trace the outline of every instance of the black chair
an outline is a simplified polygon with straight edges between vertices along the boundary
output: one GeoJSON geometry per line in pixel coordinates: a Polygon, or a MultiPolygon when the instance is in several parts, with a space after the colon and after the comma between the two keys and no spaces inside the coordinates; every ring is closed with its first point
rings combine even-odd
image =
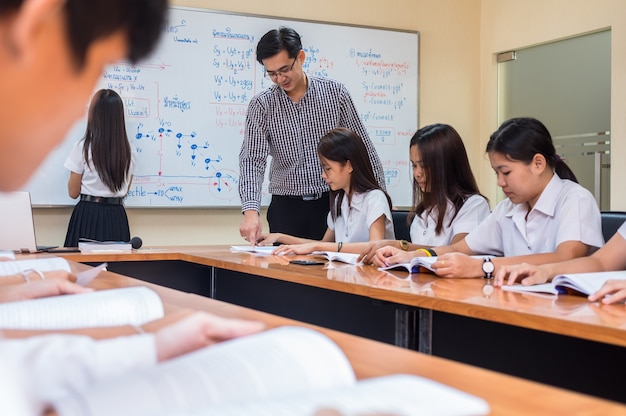
{"type": "Polygon", "coordinates": [[[616,233],[619,228],[626,220],[626,212],[622,211],[601,211],[601,219],[602,231],[605,241],[607,241],[616,233]]]}
{"type": "Polygon", "coordinates": [[[409,211],[399,210],[392,210],[392,218],[394,227],[394,231],[396,240],[402,240],[411,241],[410,236],[410,230],[409,226],[407,222],[409,211]]]}

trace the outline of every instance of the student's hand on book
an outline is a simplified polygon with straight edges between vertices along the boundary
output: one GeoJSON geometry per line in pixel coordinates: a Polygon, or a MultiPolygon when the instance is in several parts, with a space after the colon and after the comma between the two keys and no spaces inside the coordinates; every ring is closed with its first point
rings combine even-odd
{"type": "Polygon", "coordinates": [[[272,254],[276,255],[297,254],[303,255],[308,254],[315,251],[315,247],[316,243],[304,243],[302,244],[282,245],[277,248],[272,254]]]}
{"type": "Polygon", "coordinates": [[[367,247],[360,255],[357,260],[357,262],[361,262],[364,264],[374,264],[374,258],[378,250],[386,246],[393,246],[399,245],[399,242],[395,240],[378,240],[374,241],[370,241],[367,247]]]}
{"type": "Polygon", "coordinates": [[[93,289],[83,287],[66,280],[52,279],[37,280],[26,283],[13,284],[9,285],[4,285],[0,287],[0,302],[8,302],[40,298],[68,294],[84,293],[93,291],[93,289]]]}
{"type": "Polygon", "coordinates": [[[260,331],[265,328],[263,322],[224,318],[204,312],[198,311],[176,322],[156,331],[155,336],[158,361],[163,361],[219,342],[252,334],[260,331]]]}
{"type": "Polygon", "coordinates": [[[44,272],[44,275],[47,280],[51,280],[55,279],[59,280],[63,280],[75,283],[76,281],[76,277],[75,275],[63,270],[56,270],[52,271],[48,271],[44,272]]]}
{"type": "Polygon", "coordinates": [[[511,285],[518,283],[527,286],[546,283],[550,281],[551,276],[540,266],[523,263],[518,265],[506,265],[499,267],[495,274],[493,283],[495,287],[500,287],[504,285],[511,285]]]}
{"type": "Polygon", "coordinates": [[[626,300],[626,281],[622,280],[607,280],[599,290],[588,297],[588,300],[593,302],[600,301],[604,304],[611,304],[626,300]]]}
{"type": "Polygon", "coordinates": [[[372,259],[373,264],[378,267],[387,267],[395,264],[404,263],[408,263],[417,254],[414,252],[409,252],[401,250],[401,249],[389,246],[386,246],[377,250],[375,255],[372,259]]]}
{"type": "Polygon", "coordinates": [[[433,263],[432,267],[437,275],[440,277],[455,278],[471,278],[482,277],[484,274],[482,267],[483,260],[481,259],[472,257],[462,253],[448,253],[437,257],[437,261],[433,263]]]}
{"type": "Polygon", "coordinates": [[[279,240],[282,235],[281,233],[270,233],[268,234],[261,234],[257,243],[257,245],[262,246],[270,246],[277,242],[279,242],[279,240]]]}

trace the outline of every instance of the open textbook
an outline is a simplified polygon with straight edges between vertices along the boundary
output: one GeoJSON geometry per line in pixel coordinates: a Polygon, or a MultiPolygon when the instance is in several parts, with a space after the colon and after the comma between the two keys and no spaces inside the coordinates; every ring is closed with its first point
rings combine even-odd
{"type": "MultiPolygon", "coordinates": [[[[378,268],[381,270],[406,269],[410,273],[418,273],[426,271],[433,272],[436,272],[432,265],[437,261],[438,257],[437,256],[425,257],[413,257],[409,263],[401,263],[385,267],[378,268]]],[[[483,259],[486,257],[494,257],[489,255],[473,255],[472,258],[483,259]]]]}
{"type": "Polygon", "coordinates": [[[505,285],[501,288],[506,291],[548,293],[554,295],[565,294],[573,291],[585,295],[589,295],[598,291],[607,280],[626,280],[626,271],[615,271],[611,272],[599,272],[557,275],[550,283],[526,286],[520,284],[514,285],[505,285]]]}
{"type": "Polygon", "coordinates": [[[316,331],[300,327],[283,327],[258,334],[221,343],[132,374],[123,376],[74,392],[52,404],[60,416],[91,416],[125,414],[136,416],[181,415],[255,416],[266,415],[314,415],[317,409],[332,408],[348,415],[382,412],[397,415],[483,415],[490,411],[484,400],[426,379],[408,375],[389,376],[357,382],[350,364],[340,348],[324,335],[316,331]]]}
{"type": "Polygon", "coordinates": [[[319,251],[315,251],[310,254],[323,256],[330,261],[337,261],[349,264],[361,264],[357,260],[360,254],[351,253],[343,252],[319,251]]]}
{"type": "Polygon", "coordinates": [[[0,328],[7,329],[27,329],[31,330],[54,329],[62,329],[130,325],[141,325],[147,322],[164,317],[164,311],[162,301],[155,291],[143,286],[136,286],[76,294],[64,295],[5,303],[0,303],[0,328]]]}
{"type": "MultiPolygon", "coordinates": [[[[5,276],[17,274],[29,270],[37,270],[43,272],[62,270],[67,272],[71,272],[71,267],[66,259],[59,257],[49,257],[45,258],[28,259],[7,261],[0,261],[0,276],[5,276]]],[[[100,265],[76,274],[76,283],[82,286],[86,286],[102,271],[106,270],[107,263],[102,263],[100,265]]]]}
{"type": "Polygon", "coordinates": [[[425,268],[427,271],[434,272],[432,266],[437,260],[436,255],[431,257],[413,257],[409,263],[400,263],[393,265],[379,268],[379,270],[383,270],[406,269],[410,273],[418,273],[423,272],[425,268]]]}

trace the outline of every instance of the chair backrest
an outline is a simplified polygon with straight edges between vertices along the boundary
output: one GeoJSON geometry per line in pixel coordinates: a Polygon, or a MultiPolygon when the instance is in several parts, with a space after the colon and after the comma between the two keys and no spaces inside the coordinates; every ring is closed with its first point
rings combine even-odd
{"type": "Polygon", "coordinates": [[[616,233],[619,228],[626,220],[626,212],[622,211],[601,211],[601,218],[602,230],[605,241],[607,241],[616,233]]]}
{"type": "Polygon", "coordinates": [[[397,240],[402,240],[411,241],[410,236],[410,230],[409,226],[407,222],[409,211],[401,210],[392,210],[392,217],[394,228],[394,232],[397,240]]]}

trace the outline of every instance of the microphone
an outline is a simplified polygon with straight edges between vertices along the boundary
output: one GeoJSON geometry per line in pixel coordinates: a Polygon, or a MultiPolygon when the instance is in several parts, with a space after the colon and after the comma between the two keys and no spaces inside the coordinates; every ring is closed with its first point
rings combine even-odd
{"type": "Polygon", "coordinates": [[[130,243],[133,249],[137,249],[141,248],[142,244],[142,239],[139,237],[133,237],[132,239],[131,237],[130,243]]]}

